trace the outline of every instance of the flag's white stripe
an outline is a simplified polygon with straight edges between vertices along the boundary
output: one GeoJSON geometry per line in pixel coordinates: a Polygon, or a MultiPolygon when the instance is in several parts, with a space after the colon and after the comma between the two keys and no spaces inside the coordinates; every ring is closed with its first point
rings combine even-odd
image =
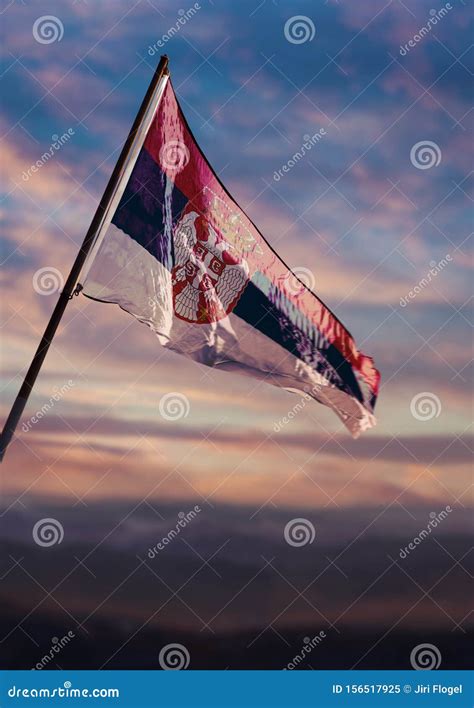
{"type": "Polygon", "coordinates": [[[139,129],[135,135],[129,154],[123,168],[118,184],[99,225],[95,239],[81,272],[80,278],[83,282],[85,280],[110,224],[122,197],[151,124],[161,100],[168,79],[168,75],[164,75],[159,81],[139,129]]]}
{"type": "Polygon", "coordinates": [[[111,223],[97,255],[91,266],[84,287],[85,295],[105,301],[115,303],[147,325],[157,334],[161,344],[194,360],[221,369],[249,375],[286,389],[305,393],[333,409],[355,438],[363,430],[373,426],[376,420],[356,399],[333,386],[322,376],[305,363],[237,316],[232,315],[212,324],[196,324],[185,322],[174,315],[170,272],[143,247],[111,223]]]}

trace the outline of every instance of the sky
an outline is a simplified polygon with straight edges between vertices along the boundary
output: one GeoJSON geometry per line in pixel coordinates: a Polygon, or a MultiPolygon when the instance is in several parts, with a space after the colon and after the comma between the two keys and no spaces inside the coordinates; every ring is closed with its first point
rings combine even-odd
{"type": "Polygon", "coordinates": [[[3,487],[7,504],[42,496],[70,501],[141,498],[212,500],[255,507],[340,508],[363,506],[470,504],[471,257],[472,205],[471,155],[472,19],[467,4],[457,0],[438,7],[429,2],[270,2],[174,2],[109,0],[42,3],[15,1],[2,4],[2,96],[0,119],[3,156],[2,204],[2,415],[5,419],[96,207],[162,51],[169,55],[172,82],[192,131],[223,183],[285,261],[307,281],[350,330],[360,349],[373,357],[382,375],[376,428],[354,443],[330,410],[260,382],[208,369],[162,349],[150,331],[116,307],[77,298],[70,302],[3,467],[3,487]],[[172,421],[160,415],[160,401],[169,393],[185,399],[185,415],[172,421]],[[308,136],[324,131],[304,158],[277,176],[308,136]],[[53,17],[52,35],[39,21],[46,12],[53,17]]]}
{"type": "Polygon", "coordinates": [[[95,211],[162,52],[168,53],[172,83],[192,132],[222,182],[283,259],[347,326],[361,351],[373,357],[382,377],[376,410],[377,426],[354,441],[330,409],[262,382],[205,367],[163,349],[152,332],[118,307],[75,296],[69,304],[1,469],[0,537],[2,541],[0,643],[10,666],[29,668],[71,629],[76,637],[54,668],[157,668],[160,646],[181,641],[193,668],[281,668],[321,629],[329,638],[308,660],[310,668],[409,668],[414,646],[427,641],[442,656],[443,668],[465,667],[472,556],[472,307],[472,13],[464,0],[437,5],[430,0],[204,0],[187,4],[179,0],[3,0],[0,13],[1,48],[0,105],[2,263],[0,416],[5,420],[95,211]],[[173,542],[151,553],[187,514],[199,507],[173,542]],[[311,149],[297,162],[292,157],[316,134],[311,149]]]}

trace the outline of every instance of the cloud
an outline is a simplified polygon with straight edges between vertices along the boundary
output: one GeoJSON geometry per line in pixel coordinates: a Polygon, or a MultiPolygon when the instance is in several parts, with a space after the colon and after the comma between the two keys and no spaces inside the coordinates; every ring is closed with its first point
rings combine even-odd
{"type": "MultiPolygon", "coordinates": [[[[191,127],[222,180],[290,266],[305,266],[314,273],[317,292],[375,358],[384,375],[377,430],[355,446],[339,434],[339,422],[316,403],[272,442],[264,439],[298,399],[275,389],[228,374],[210,371],[162,350],[150,332],[118,309],[79,298],[70,303],[28,409],[39,409],[57,386],[72,378],[76,384],[48,417],[16,443],[9,456],[16,469],[27,469],[25,482],[54,495],[68,494],[67,485],[83,494],[130,496],[159,482],[167,496],[216,492],[218,497],[265,500],[275,492],[279,502],[324,504],[358,473],[362,482],[340,491],[344,505],[391,499],[451,442],[441,461],[452,466],[453,485],[460,494],[465,478],[464,438],[457,439],[469,423],[465,308],[457,312],[470,295],[468,237],[470,231],[468,101],[467,57],[448,68],[470,43],[464,10],[457,6],[439,28],[439,33],[418,46],[402,61],[397,48],[431,9],[424,2],[413,10],[415,18],[399,3],[302,5],[317,27],[315,40],[299,47],[286,41],[283,30],[288,11],[272,3],[245,2],[224,9],[206,5],[169,43],[172,76],[191,127]],[[157,401],[168,390],[184,390],[196,416],[182,425],[157,421],[157,401]],[[408,416],[411,397],[421,390],[433,391],[442,399],[443,413],[427,427],[408,416]],[[410,147],[424,138],[438,143],[442,153],[440,166],[420,171],[410,161],[410,147]],[[303,136],[325,127],[327,136],[279,182],[272,175],[299,149],[303,136]],[[429,266],[450,252],[453,262],[401,312],[399,300],[423,278],[429,266]],[[305,475],[295,467],[321,448],[305,475]],[[247,461],[246,451],[262,442],[261,446],[247,461]],[[180,471],[166,478],[185,454],[180,471]],[[226,464],[232,469],[241,466],[227,481],[226,464]],[[39,475],[50,463],[57,472],[39,475]],[[78,441],[70,425],[83,435],[78,441]]],[[[147,48],[175,21],[181,6],[173,1],[163,13],[146,2],[133,6],[108,0],[95,9],[93,22],[86,4],[53,3],[49,11],[64,22],[64,39],[48,46],[34,41],[31,30],[39,9],[14,3],[4,13],[6,28],[4,88],[8,96],[1,115],[6,192],[2,204],[6,261],[2,274],[6,296],[2,360],[8,402],[12,399],[58,296],[44,297],[33,290],[33,276],[40,267],[51,266],[67,275],[144,92],[156,58],[147,56],[147,48]],[[53,135],[73,126],[75,136],[26,181],[21,176],[48,148],[53,135]]],[[[407,494],[411,501],[439,499],[440,488],[422,474],[407,494]]]]}

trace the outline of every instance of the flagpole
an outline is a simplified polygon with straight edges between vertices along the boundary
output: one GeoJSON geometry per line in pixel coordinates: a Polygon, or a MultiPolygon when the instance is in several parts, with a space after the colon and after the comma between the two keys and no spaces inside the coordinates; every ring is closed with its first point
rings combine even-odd
{"type": "Polygon", "coordinates": [[[160,60],[116,164],[70,272],[23,382],[11,409],[0,436],[0,461],[2,461],[8,446],[12,439],[34,385],[68,302],[74,295],[81,291],[75,287],[83,266],[95,242],[96,238],[112,199],[116,193],[124,174],[124,169],[136,137],[140,130],[143,121],[155,96],[160,81],[168,72],[168,58],[165,54],[160,60]]]}

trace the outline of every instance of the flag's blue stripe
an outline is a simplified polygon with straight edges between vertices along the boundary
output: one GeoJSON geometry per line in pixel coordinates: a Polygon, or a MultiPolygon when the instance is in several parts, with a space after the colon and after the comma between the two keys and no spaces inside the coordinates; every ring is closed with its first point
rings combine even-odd
{"type": "MultiPolygon", "coordinates": [[[[364,398],[351,366],[335,346],[329,343],[312,323],[308,322],[289,300],[261,274],[255,274],[233,310],[234,314],[281,346],[296,357],[308,364],[316,371],[326,377],[328,381],[364,403],[364,398]]],[[[165,213],[169,213],[174,225],[189,200],[175,185],[169,195],[165,195],[165,177],[157,164],[144,147],[140,154],[112,222],[141,245],[169,270],[173,264],[173,250],[171,234],[165,227],[165,213]]]]}
{"type": "Polygon", "coordinates": [[[169,196],[165,196],[165,176],[147,150],[143,148],[140,153],[126,188],[113,219],[112,223],[130,236],[161,262],[169,271],[173,266],[173,244],[170,231],[165,228],[166,215],[168,211],[174,225],[188,201],[187,197],[174,187],[169,196]]]}
{"type": "Polygon", "coordinates": [[[264,277],[261,273],[257,273],[245,289],[232,313],[239,317],[277,343],[296,357],[308,364],[316,371],[322,375],[331,383],[363,402],[363,396],[351,366],[335,346],[324,340],[317,329],[312,324],[304,330],[294,323],[289,315],[283,312],[281,308],[273,302],[271,297],[261,287],[261,283],[264,277]],[[258,287],[255,282],[259,283],[258,287]]]}

